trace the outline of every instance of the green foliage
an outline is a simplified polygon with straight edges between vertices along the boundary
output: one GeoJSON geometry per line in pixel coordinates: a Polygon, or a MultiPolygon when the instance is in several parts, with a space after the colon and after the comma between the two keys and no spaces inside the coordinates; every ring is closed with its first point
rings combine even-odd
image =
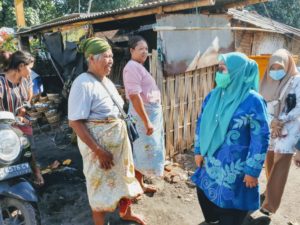
{"type": "Polygon", "coordinates": [[[269,16],[276,21],[292,26],[298,28],[300,28],[300,0],[274,0],[266,3],[262,3],[247,7],[248,10],[254,10],[258,12],[260,14],[267,17],[269,16]],[[265,8],[264,6],[263,4],[265,4],[265,8]]]}
{"type": "MultiPolygon", "coordinates": [[[[88,10],[89,1],[91,1],[91,12],[97,12],[111,10],[118,8],[132,6],[141,3],[143,0],[71,0],[24,0],[25,16],[27,26],[36,25],[65,15],[80,12],[85,14],[88,10]]],[[[254,10],[264,16],[270,15],[271,18],[275,20],[295,27],[300,28],[300,0],[270,0],[269,2],[265,3],[268,13],[266,11],[263,3],[247,7],[248,10],[254,10]]],[[[14,0],[0,0],[0,26],[15,27],[16,23],[14,3],[14,0]]]]}
{"type": "Polygon", "coordinates": [[[34,54],[32,55],[37,56],[39,52],[42,52],[40,51],[45,52],[46,50],[46,48],[43,42],[41,42],[41,40],[37,38],[32,38],[29,40],[30,44],[30,50],[31,54],[34,54]]]}
{"type": "Polygon", "coordinates": [[[77,27],[75,28],[74,28],[64,32],[62,32],[63,39],[64,41],[75,42],[79,42],[80,38],[84,36],[85,34],[86,36],[87,30],[87,29],[83,27],[77,27]]]}
{"type": "MultiPolygon", "coordinates": [[[[86,13],[88,9],[89,0],[25,0],[24,3],[25,18],[27,26],[31,26],[35,25],[69,14],[81,12],[82,13],[86,13]]],[[[111,1],[103,0],[92,0],[91,8],[91,12],[96,12],[110,10],[122,7],[132,6],[141,2],[143,0],[109,0],[111,1]]],[[[0,27],[4,26],[11,27],[15,27],[16,25],[15,11],[14,4],[14,0],[0,0],[0,27]]]]}
{"type": "Polygon", "coordinates": [[[141,1],[137,0],[116,0],[112,1],[100,0],[93,0],[91,10],[91,12],[96,12],[108,10],[112,10],[117,8],[126,7],[134,5],[141,3],[141,1]]]}
{"type": "Polygon", "coordinates": [[[15,39],[13,34],[8,34],[7,32],[3,31],[1,32],[0,33],[0,50],[11,52],[13,52],[17,50],[17,40],[15,39]]]}
{"type": "Polygon", "coordinates": [[[33,8],[32,7],[28,7],[24,10],[25,12],[26,24],[29,26],[35,25],[40,23],[40,20],[38,12],[33,8]]]}
{"type": "Polygon", "coordinates": [[[0,27],[6,26],[7,27],[12,27],[16,25],[16,19],[15,12],[14,8],[12,4],[13,1],[5,0],[3,0],[1,3],[0,20],[0,27]]]}

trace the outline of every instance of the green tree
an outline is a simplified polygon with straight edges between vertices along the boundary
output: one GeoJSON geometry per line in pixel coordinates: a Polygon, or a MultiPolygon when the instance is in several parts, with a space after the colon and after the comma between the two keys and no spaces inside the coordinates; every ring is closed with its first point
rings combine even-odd
{"type": "MultiPolygon", "coordinates": [[[[43,21],[39,18],[47,18],[50,14],[52,18],[53,17],[57,16],[55,12],[55,7],[52,2],[51,0],[41,0],[43,1],[35,0],[26,0],[28,1],[24,1],[24,11],[26,23],[27,26],[30,26],[38,24],[43,21]]],[[[0,7],[1,16],[0,17],[0,26],[15,27],[16,25],[16,15],[15,11],[14,2],[13,0],[2,0],[2,7],[0,7]]]]}
{"type": "MultiPolygon", "coordinates": [[[[81,12],[82,13],[86,13],[88,9],[88,5],[90,0],[25,0],[24,3],[25,18],[27,26],[31,26],[35,25],[69,14],[81,12]]],[[[141,2],[143,0],[109,0],[111,1],[103,0],[93,0],[91,6],[90,12],[96,12],[110,10],[122,7],[132,6],[141,2]]],[[[16,21],[14,4],[14,0],[0,0],[0,27],[4,26],[11,27],[16,27],[16,21]]]]}
{"type": "Polygon", "coordinates": [[[98,12],[116,9],[117,8],[132,6],[138,4],[142,2],[142,0],[109,0],[111,1],[103,0],[59,0],[61,1],[56,0],[56,3],[60,2],[60,5],[56,4],[58,8],[59,11],[63,12],[63,14],[68,14],[81,12],[82,13],[87,13],[88,11],[89,2],[91,1],[91,8],[90,12],[98,12]]]}
{"type": "Polygon", "coordinates": [[[276,21],[292,26],[298,28],[300,28],[300,0],[273,0],[266,3],[262,3],[247,7],[248,10],[254,10],[260,14],[264,16],[269,17],[269,16],[276,21]]]}

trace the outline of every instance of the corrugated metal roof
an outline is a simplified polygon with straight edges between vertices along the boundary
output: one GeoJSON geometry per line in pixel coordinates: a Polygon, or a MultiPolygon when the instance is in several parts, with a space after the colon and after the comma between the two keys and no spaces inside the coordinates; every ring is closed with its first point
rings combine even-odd
{"type": "MultiPolygon", "coordinates": [[[[245,1],[243,0],[215,0],[215,4],[218,5],[228,4],[233,3],[237,3],[245,1]]],[[[158,1],[156,0],[145,0],[141,3],[149,3],[153,2],[151,3],[158,1]]],[[[178,2],[181,0],[176,1],[178,2]]]]}
{"type": "MultiPolygon", "coordinates": [[[[145,0],[143,4],[140,4],[135,6],[122,8],[109,11],[99,12],[87,14],[83,13],[77,13],[58,18],[36,26],[31,27],[28,29],[23,29],[19,30],[18,34],[24,34],[33,33],[42,30],[63,25],[79,22],[108,17],[110,16],[114,16],[131,12],[159,7],[159,6],[174,5],[180,3],[197,2],[201,2],[201,0],[145,0]]],[[[215,2],[217,5],[246,2],[245,0],[211,0],[211,2],[215,2]]]]}
{"type": "MultiPolygon", "coordinates": [[[[17,33],[21,35],[24,34],[33,33],[38,31],[73,23],[108,17],[110,16],[114,16],[131,12],[148,9],[156,8],[156,7],[188,2],[195,2],[195,0],[165,0],[153,1],[152,1],[135,6],[122,8],[109,11],[99,12],[87,14],[83,13],[77,13],[58,18],[36,26],[34,26],[27,30],[22,30],[17,33]]],[[[300,30],[296,28],[283,24],[262,16],[256,13],[251,12],[243,10],[229,9],[227,14],[238,20],[243,21],[261,28],[279,33],[291,33],[300,36],[300,30]]],[[[216,5],[232,3],[239,3],[244,1],[242,0],[215,0],[216,5]]]]}
{"type": "Polygon", "coordinates": [[[232,16],[233,18],[234,19],[242,21],[267,30],[273,31],[277,33],[288,34],[293,34],[300,37],[300,29],[295,28],[284,24],[273,20],[269,18],[262,16],[255,12],[251,12],[244,10],[229,9],[228,11],[228,15],[232,16]]]}
{"type": "Polygon", "coordinates": [[[62,17],[34,26],[31,27],[27,30],[21,31],[17,33],[19,34],[23,34],[30,33],[41,30],[61,25],[70,24],[78,22],[84,21],[111,16],[121,14],[123,14],[127,12],[132,12],[147,9],[155,8],[155,7],[168,5],[185,2],[191,2],[196,0],[160,0],[158,1],[150,2],[137,5],[108,11],[91,13],[90,14],[82,13],[78,13],[69,15],[62,17]]]}

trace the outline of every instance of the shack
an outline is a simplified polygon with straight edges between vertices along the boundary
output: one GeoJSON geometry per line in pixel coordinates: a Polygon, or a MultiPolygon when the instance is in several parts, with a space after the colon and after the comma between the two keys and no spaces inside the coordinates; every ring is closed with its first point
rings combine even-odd
{"type": "MultiPolygon", "coordinates": [[[[62,52],[70,45],[72,33],[84,30],[86,36],[94,35],[107,38],[112,44],[115,57],[115,63],[111,74],[111,78],[115,84],[122,86],[122,70],[129,58],[127,47],[127,42],[130,36],[134,34],[142,35],[149,43],[150,56],[146,66],[155,78],[162,93],[162,101],[164,113],[166,152],[167,158],[172,158],[177,154],[191,148],[193,144],[195,125],[203,99],[214,86],[214,77],[218,54],[234,51],[240,51],[250,55],[272,54],[276,49],[284,47],[296,55],[300,55],[300,30],[271,20],[261,16],[256,13],[243,10],[246,5],[264,2],[263,0],[212,0],[178,1],[165,0],[145,3],[134,7],[125,8],[104,12],[85,14],[74,14],[32,27],[27,30],[19,31],[18,35],[24,48],[29,47],[29,39],[33,36],[43,40],[53,37],[47,47],[49,52],[56,43],[60,42],[62,52]]],[[[62,56],[57,56],[52,52],[50,56],[54,61],[58,71],[62,71],[61,83],[69,83],[75,76],[69,70],[65,72],[58,61],[64,61],[62,56]]],[[[47,83],[54,82],[59,83],[55,71],[51,74],[43,74],[42,69],[40,73],[47,83]]],[[[58,89],[63,89],[63,85],[56,85],[58,89]]]]}

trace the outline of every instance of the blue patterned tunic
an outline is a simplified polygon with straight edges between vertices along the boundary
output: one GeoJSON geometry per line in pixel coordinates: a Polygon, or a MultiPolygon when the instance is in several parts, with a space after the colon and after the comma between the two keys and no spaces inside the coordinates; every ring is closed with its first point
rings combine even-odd
{"type": "MultiPolygon", "coordinates": [[[[211,202],[222,208],[246,210],[255,210],[259,208],[259,187],[251,188],[247,188],[243,181],[245,174],[255,177],[259,177],[265,158],[269,140],[269,130],[267,118],[266,105],[263,99],[258,93],[251,91],[249,95],[240,105],[235,112],[229,125],[226,137],[224,142],[212,157],[204,157],[204,166],[197,169],[192,177],[193,182],[202,190],[211,202]]],[[[201,115],[200,115],[197,122],[195,141],[195,154],[200,154],[199,142],[201,115]]],[[[202,108],[202,112],[211,95],[209,93],[204,102],[202,108]]]]}

